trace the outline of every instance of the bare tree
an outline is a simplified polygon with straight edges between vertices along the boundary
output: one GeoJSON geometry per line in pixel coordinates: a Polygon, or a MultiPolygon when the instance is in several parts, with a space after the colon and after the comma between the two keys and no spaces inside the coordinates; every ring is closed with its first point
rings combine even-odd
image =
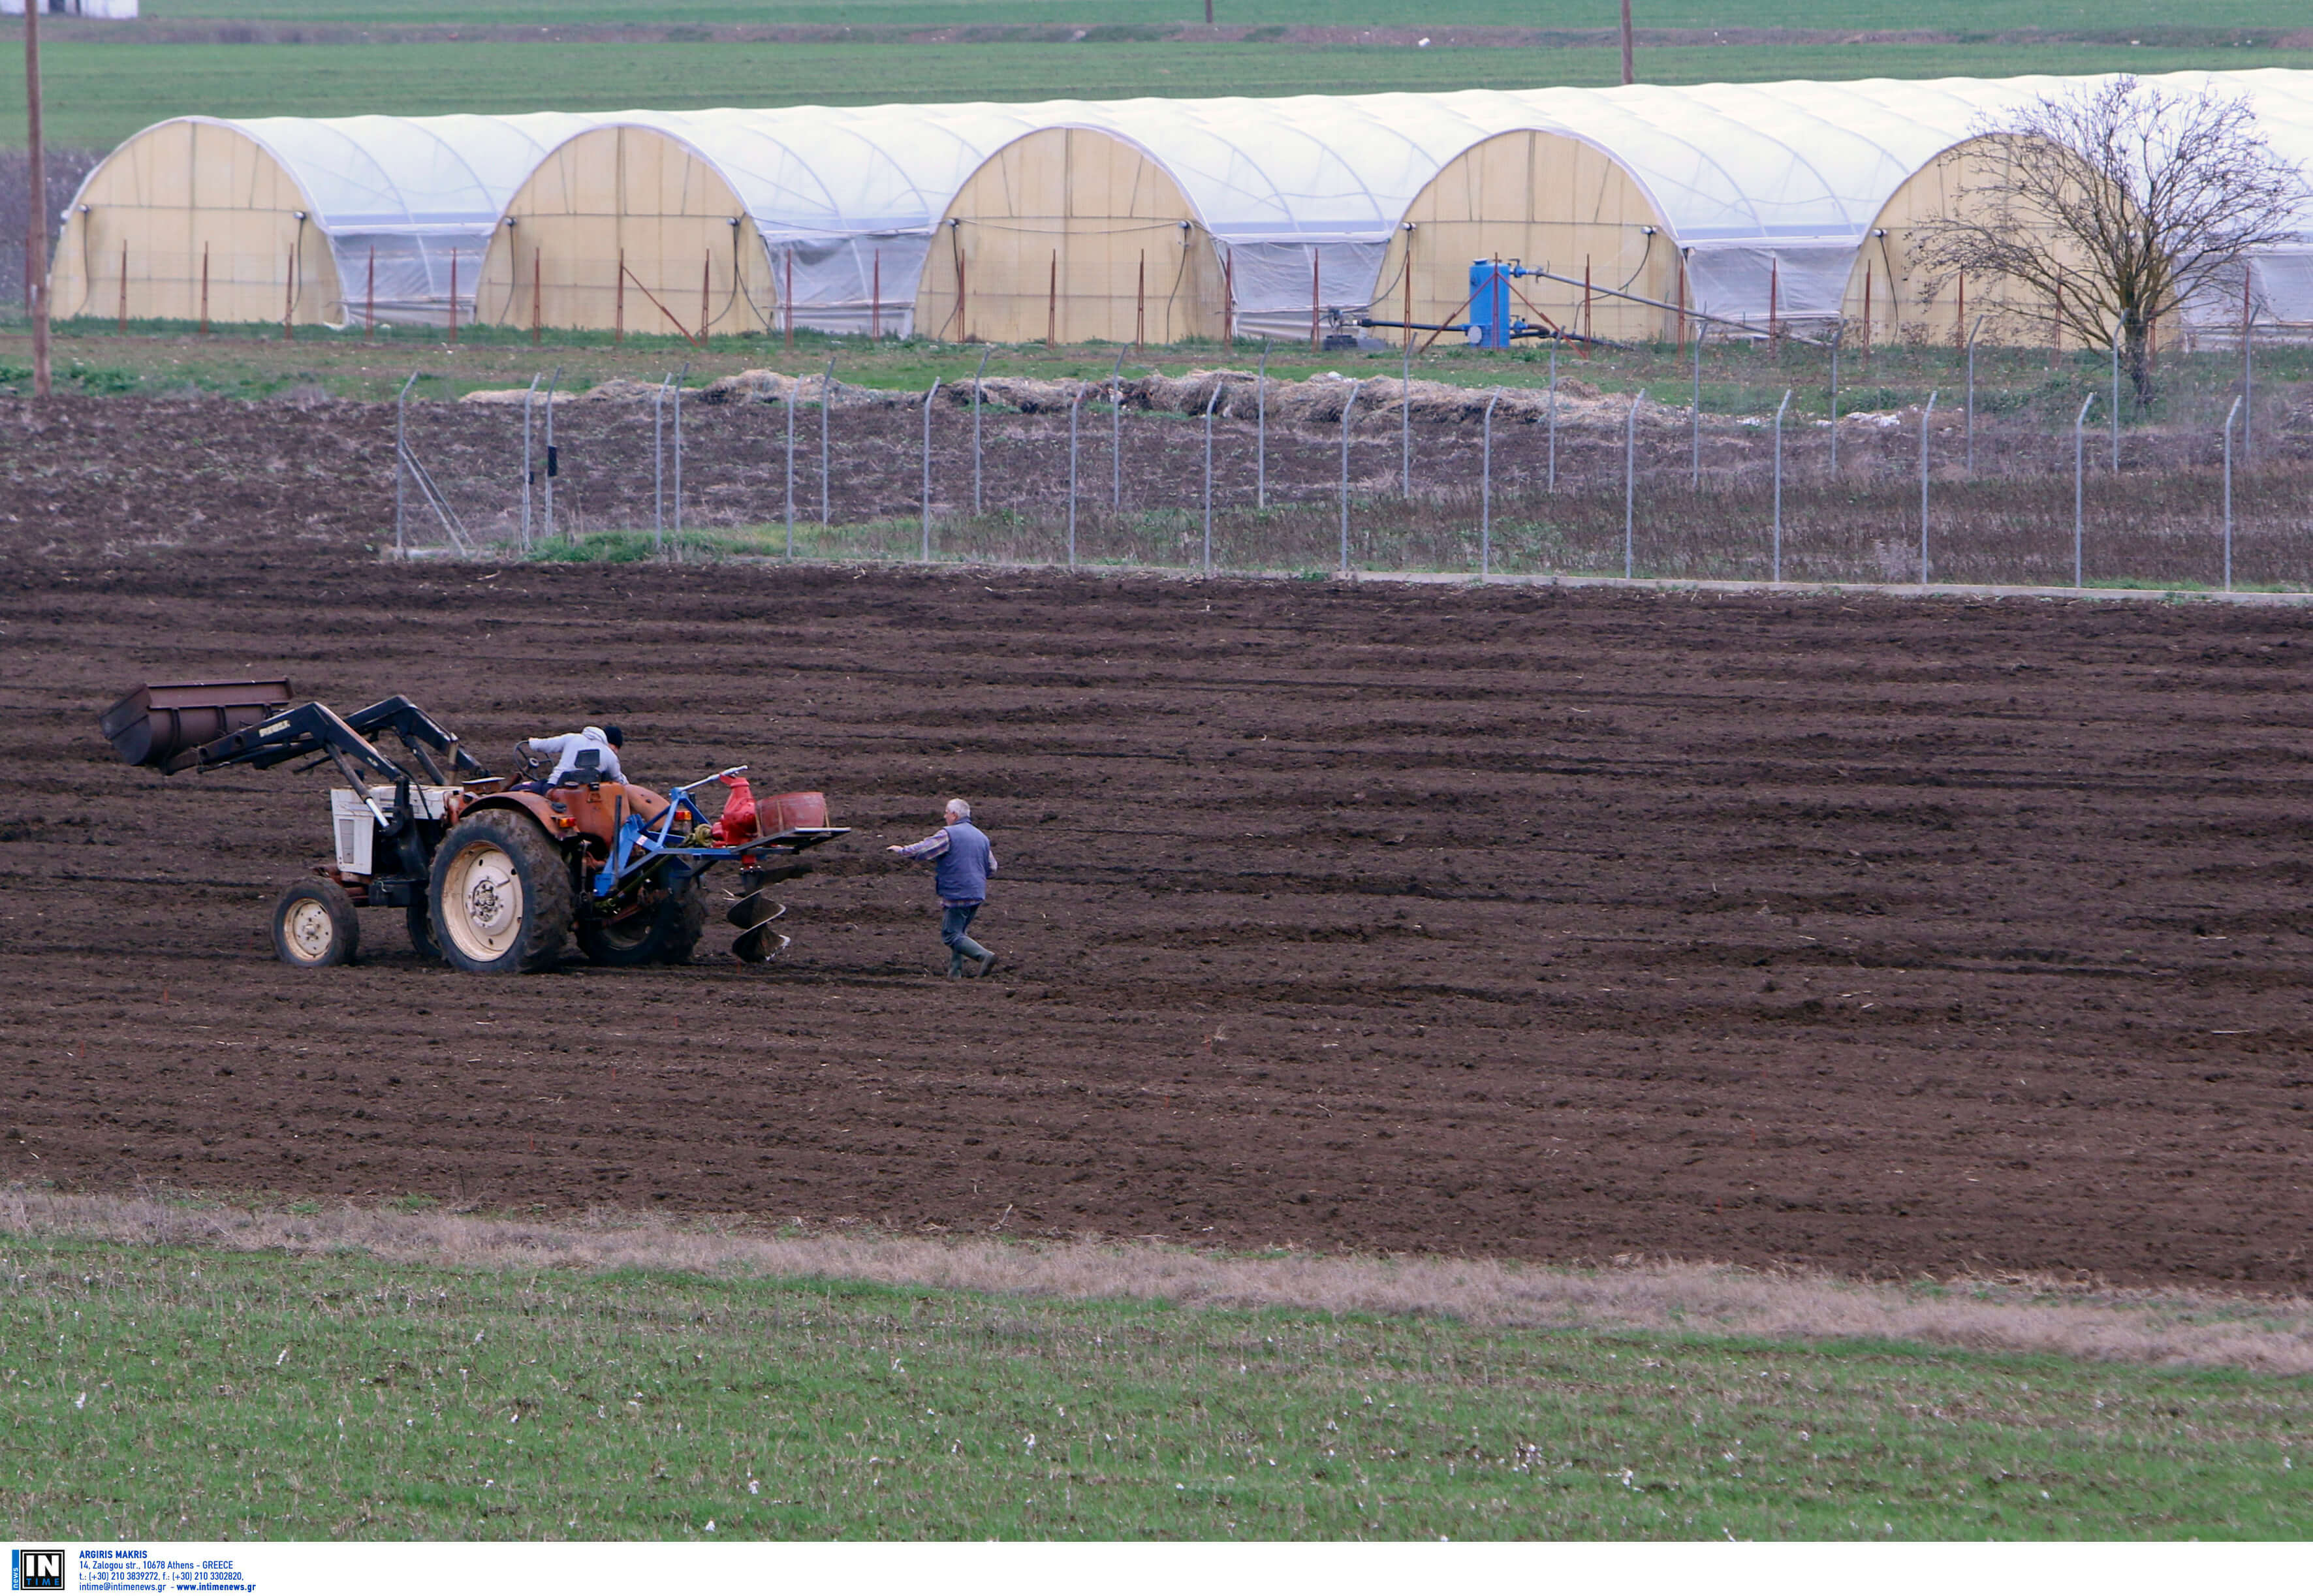
{"type": "Polygon", "coordinates": [[[2305,225],[2299,210],[2313,194],[2300,171],[2268,145],[2247,100],[2212,89],[2175,92],[2123,75],[2038,100],[1979,127],[1980,135],[2001,141],[2005,159],[1974,167],[1994,176],[1965,181],[1949,213],[1922,224],[1914,237],[1931,294],[1956,276],[2007,277],[2037,295],[2085,346],[2108,346],[2116,334],[2140,408],[2151,400],[2153,333],[2160,320],[2240,281],[2253,253],[2295,239],[2305,225]]]}

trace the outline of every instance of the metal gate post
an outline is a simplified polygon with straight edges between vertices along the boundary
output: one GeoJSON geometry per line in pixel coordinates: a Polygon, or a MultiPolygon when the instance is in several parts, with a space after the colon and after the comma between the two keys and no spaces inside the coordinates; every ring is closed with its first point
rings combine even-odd
{"type": "Polygon", "coordinates": [[[795,479],[796,411],[800,388],[800,380],[791,378],[789,390],[786,397],[785,439],[785,490],[784,509],[786,540],[786,558],[791,560],[794,557],[795,522],[795,479]]]}

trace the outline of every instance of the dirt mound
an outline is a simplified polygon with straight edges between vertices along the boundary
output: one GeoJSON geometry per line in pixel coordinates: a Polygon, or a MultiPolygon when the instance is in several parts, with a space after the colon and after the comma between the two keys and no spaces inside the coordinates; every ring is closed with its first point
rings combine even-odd
{"type": "MultiPolygon", "coordinates": [[[[1100,377],[1078,381],[1007,376],[987,377],[979,383],[981,403],[1027,415],[1063,414],[1080,398],[1087,404],[1120,403],[1129,409],[1201,418],[1209,402],[1217,417],[1251,420],[1260,407],[1259,375],[1238,368],[1196,368],[1174,376],[1159,372],[1112,381],[1100,377]]],[[[1528,388],[1480,389],[1448,383],[1383,377],[1358,382],[1353,425],[1396,420],[1410,403],[1416,422],[1475,425],[1493,402],[1498,424],[1541,421],[1552,408],[1547,390],[1528,388]]],[[[1285,425],[1339,425],[1353,381],[1336,372],[1305,381],[1270,380],[1266,410],[1271,420],[1285,425]]],[[[686,395],[704,403],[746,402],[818,404],[826,384],[823,373],[792,377],[770,370],[751,370],[714,380],[686,395]]],[[[1568,426],[1623,422],[1631,401],[1626,395],[1607,396],[1578,379],[1561,379],[1556,403],[1559,420],[1568,426]]],[[[920,406],[924,393],[855,387],[839,381],[833,385],[834,408],[889,408],[920,406]]],[[[1641,415],[1641,426],[1669,426],[1686,412],[1650,400],[1641,415]]],[[[938,399],[952,406],[970,406],[973,384],[968,380],[943,385],[938,399]]],[[[655,390],[644,384],[623,384],[637,393],[606,391],[621,384],[609,383],[586,397],[647,397],[655,390]]]]}

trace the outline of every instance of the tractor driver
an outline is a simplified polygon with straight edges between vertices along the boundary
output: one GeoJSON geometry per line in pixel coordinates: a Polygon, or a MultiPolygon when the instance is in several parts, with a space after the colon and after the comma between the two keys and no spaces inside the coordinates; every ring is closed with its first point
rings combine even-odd
{"type": "Polygon", "coordinates": [[[525,741],[517,750],[525,758],[542,763],[551,761],[551,774],[544,780],[519,784],[515,790],[543,793],[550,788],[584,781],[625,781],[616,750],[623,744],[622,732],[616,723],[599,727],[588,724],[576,732],[525,741]]]}

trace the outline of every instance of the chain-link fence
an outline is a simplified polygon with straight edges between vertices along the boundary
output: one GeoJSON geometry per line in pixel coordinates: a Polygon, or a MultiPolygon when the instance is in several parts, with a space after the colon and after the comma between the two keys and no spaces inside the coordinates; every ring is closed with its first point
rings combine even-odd
{"type": "Polygon", "coordinates": [[[1172,376],[1128,367],[1081,381],[1009,374],[997,352],[967,375],[910,393],[845,382],[839,369],[744,372],[697,385],[616,381],[572,395],[544,373],[534,389],[406,406],[396,546],[600,558],[770,557],[1025,562],[1226,570],[1559,574],[1834,582],[2313,588],[2313,544],[2305,538],[2313,421],[2303,399],[2305,353],[2293,347],[2174,354],[2147,402],[2093,354],[1909,348],[1847,355],[1757,342],[1704,352],[1667,348],[1424,361],[1422,377],[1402,355],[1292,381],[1219,359],[1172,376]]]}

